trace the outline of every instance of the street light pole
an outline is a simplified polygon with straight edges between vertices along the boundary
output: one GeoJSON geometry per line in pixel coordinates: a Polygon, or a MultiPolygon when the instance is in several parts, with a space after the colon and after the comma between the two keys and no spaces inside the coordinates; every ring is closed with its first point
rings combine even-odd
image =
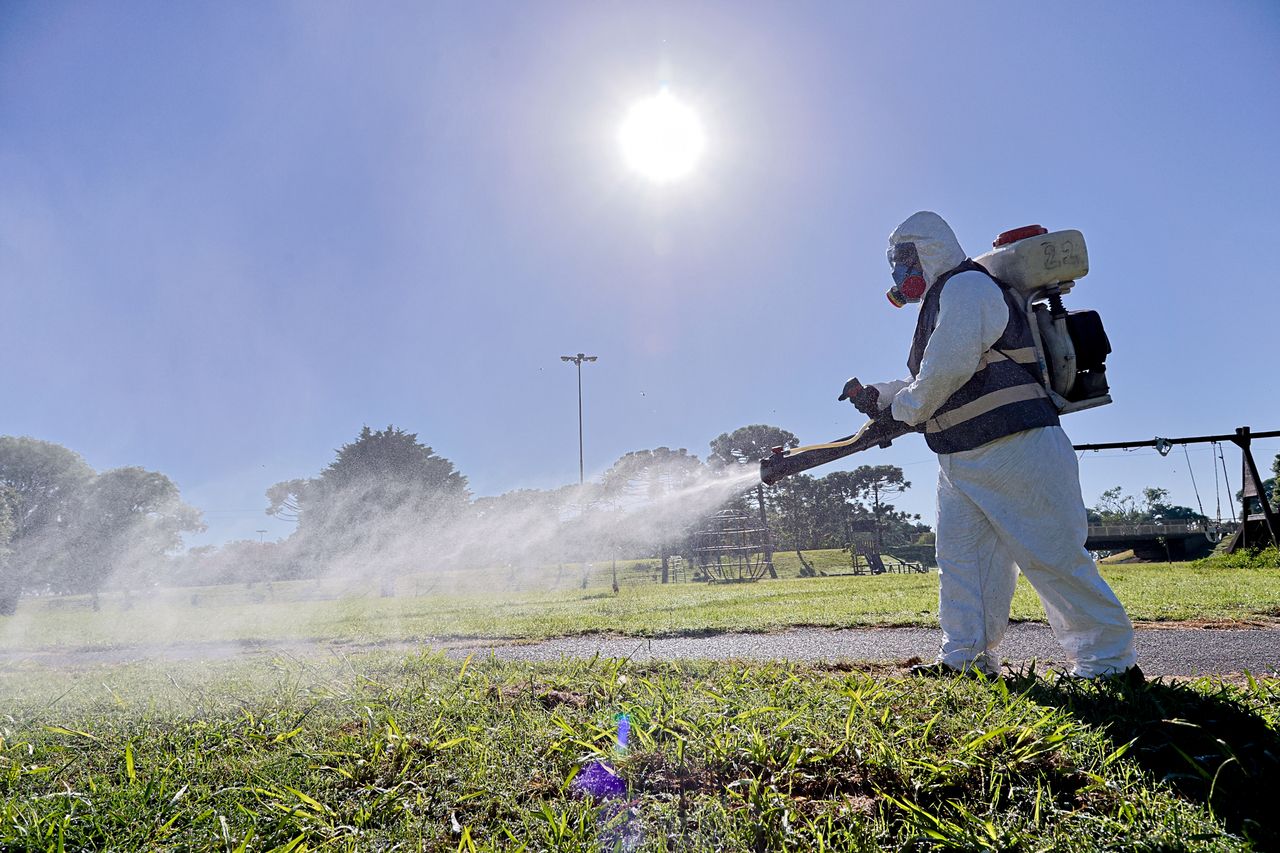
{"type": "Polygon", "coordinates": [[[581,352],[574,355],[561,356],[561,360],[565,362],[573,362],[577,366],[578,380],[578,413],[579,429],[580,485],[584,482],[583,432],[583,419],[581,367],[583,361],[590,362],[597,361],[598,356],[588,356],[581,352]]]}

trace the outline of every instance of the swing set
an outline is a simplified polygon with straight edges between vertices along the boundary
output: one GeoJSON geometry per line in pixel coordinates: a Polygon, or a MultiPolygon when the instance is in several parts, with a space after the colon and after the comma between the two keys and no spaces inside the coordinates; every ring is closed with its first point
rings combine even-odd
{"type": "Polygon", "coordinates": [[[1222,447],[1226,442],[1235,443],[1242,451],[1242,476],[1241,507],[1238,524],[1227,547],[1228,554],[1244,548],[1258,548],[1269,544],[1280,548],[1280,520],[1268,501],[1250,446],[1252,440],[1280,437],[1280,431],[1252,433],[1249,427],[1238,427],[1234,434],[1172,438],[1157,437],[1146,441],[1119,442],[1073,445],[1076,451],[1092,451],[1154,447],[1161,456],[1167,456],[1174,446],[1182,445],[1201,515],[1207,519],[1186,448],[1188,444],[1209,443],[1214,454],[1215,496],[1217,503],[1215,520],[1208,526],[1205,532],[1210,541],[1215,543],[1221,540],[1226,523],[1221,514],[1222,505],[1218,474],[1220,465],[1233,527],[1237,520],[1222,447]]]}

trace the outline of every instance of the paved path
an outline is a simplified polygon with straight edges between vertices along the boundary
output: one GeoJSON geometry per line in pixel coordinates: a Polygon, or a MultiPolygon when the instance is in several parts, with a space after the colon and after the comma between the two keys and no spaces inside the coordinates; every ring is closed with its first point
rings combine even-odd
{"type": "MultiPolygon", "coordinates": [[[[686,658],[827,661],[845,660],[902,662],[914,657],[932,661],[940,641],[940,630],[924,628],[861,628],[853,629],[796,629],[770,634],[728,634],[647,640],[634,638],[574,637],[524,644],[470,644],[450,649],[451,655],[491,652],[502,659],[540,661],[595,655],[643,660],[666,660],[686,658]]],[[[1228,674],[1247,671],[1257,675],[1280,675],[1280,628],[1161,628],[1140,628],[1136,635],[1140,664],[1149,676],[1228,674]]],[[[1033,623],[1012,623],[999,651],[1005,660],[1016,664],[1035,661],[1038,666],[1063,664],[1064,656],[1047,626],[1033,623]]]]}
{"type": "MultiPolygon", "coordinates": [[[[772,633],[738,633],[657,639],[588,636],[539,641],[487,641],[440,638],[425,641],[370,644],[338,644],[325,642],[239,643],[175,643],[162,646],[137,646],[71,650],[47,649],[0,649],[0,666],[33,664],[59,668],[155,661],[204,660],[284,654],[307,656],[381,651],[410,652],[429,647],[440,648],[453,658],[494,656],[506,660],[554,661],[564,657],[606,656],[641,660],[714,659],[887,662],[899,665],[913,658],[932,660],[941,639],[937,628],[868,628],[834,629],[804,628],[772,633]]],[[[1166,627],[1138,629],[1137,642],[1141,666],[1149,676],[1233,674],[1280,675],[1280,626],[1225,628],[1166,627]]],[[[999,651],[1005,660],[1019,666],[1034,661],[1039,669],[1063,665],[1063,654],[1046,625],[1033,623],[1014,623],[999,651]]]]}

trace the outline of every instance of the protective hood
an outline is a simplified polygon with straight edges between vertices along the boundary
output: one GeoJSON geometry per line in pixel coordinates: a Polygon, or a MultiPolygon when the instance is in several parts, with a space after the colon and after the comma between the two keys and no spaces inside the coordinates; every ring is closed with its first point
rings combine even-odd
{"type": "Polygon", "coordinates": [[[902,243],[914,243],[922,267],[927,289],[931,288],[941,274],[950,270],[966,260],[967,256],[961,247],[950,226],[937,214],[930,211],[921,211],[912,215],[894,230],[890,236],[888,253],[889,263],[893,267],[895,247],[902,243]]]}

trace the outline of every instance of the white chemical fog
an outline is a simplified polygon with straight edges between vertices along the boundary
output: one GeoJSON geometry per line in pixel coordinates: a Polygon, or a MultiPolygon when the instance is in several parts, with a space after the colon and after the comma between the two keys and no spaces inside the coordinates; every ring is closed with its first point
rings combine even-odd
{"type": "Polygon", "coordinates": [[[627,585],[659,583],[665,574],[693,572],[693,543],[718,511],[731,507],[754,516],[758,469],[747,454],[715,467],[668,448],[629,454],[593,481],[546,491],[520,490],[494,497],[472,497],[452,464],[411,440],[414,436],[391,430],[364,434],[318,477],[276,484],[267,489],[268,512],[296,523],[293,535],[276,542],[243,541],[184,550],[180,534],[201,529],[198,509],[185,505],[167,476],[135,468],[95,473],[85,466],[58,464],[77,457],[60,447],[31,439],[0,438],[8,536],[0,587],[0,659],[51,650],[65,656],[114,649],[137,656],[189,656],[206,651],[331,641],[386,642],[448,636],[432,616],[469,599],[489,600],[496,611],[507,597],[613,595],[627,585]]]}

